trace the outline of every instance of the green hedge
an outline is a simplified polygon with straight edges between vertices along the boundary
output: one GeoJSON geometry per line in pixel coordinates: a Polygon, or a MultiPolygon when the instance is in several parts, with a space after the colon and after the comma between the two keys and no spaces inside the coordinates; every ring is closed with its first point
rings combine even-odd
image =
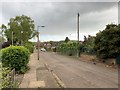
{"type": "Polygon", "coordinates": [[[11,69],[15,68],[15,70],[19,73],[25,73],[26,72],[28,68],[27,65],[29,61],[30,54],[29,50],[22,46],[11,46],[6,48],[5,48],[1,50],[2,54],[1,56],[3,67],[10,67],[11,69]]]}
{"type": "Polygon", "coordinates": [[[78,46],[79,44],[78,43],[73,41],[68,41],[70,42],[60,44],[60,45],[57,49],[57,51],[61,53],[61,54],[65,54],[70,56],[75,55],[73,56],[77,55],[77,50],[79,49],[78,46]]]}

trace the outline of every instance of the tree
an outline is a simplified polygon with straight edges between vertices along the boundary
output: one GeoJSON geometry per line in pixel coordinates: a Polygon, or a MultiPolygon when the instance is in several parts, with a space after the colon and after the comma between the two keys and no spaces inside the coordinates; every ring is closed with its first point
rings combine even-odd
{"type": "Polygon", "coordinates": [[[66,44],[69,40],[70,42],[70,40],[67,36],[65,39],[66,44]]]}
{"type": "Polygon", "coordinates": [[[88,35],[88,37],[87,39],[85,35],[84,37],[83,48],[83,52],[91,54],[94,54],[95,53],[94,49],[94,45],[95,37],[93,36],[88,35]]]}
{"type": "Polygon", "coordinates": [[[2,36],[0,36],[0,43],[3,43],[5,40],[6,39],[2,36]]]}
{"type": "Polygon", "coordinates": [[[4,32],[4,30],[7,28],[3,23],[0,28],[2,29],[0,32],[1,36],[0,37],[0,43],[3,43],[5,41],[4,32]]]}
{"type": "Polygon", "coordinates": [[[49,41],[49,42],[51,45],[52,47],[54,42],[53,41],[49,41]]]}
{"type": "Polygon", "coordinates": [[[97,56],[100,58],[105,58],[103,59],[108,58],[116,58],[120,53],[120,45],[119,47],[120,43],[120,25],[110,24],[106,25],[106,26],[105,30],[101,31],[100,32],[96,34],[95,43],[95,47],[94,47],[97,52],[97,56]]]}
{"type": "Polygon", "coordinates": [[[14,44],[19,44],[20,46],[21,43],[24,44],[27,42],[28,42],[28,40],[34,37],[34,35],[35,37],[37,33],[34,29],[35,25],[34,26],[34,22],[30,17],[23,15],[21,16],[16,16],[15,18],[11,18],[8,24],[8,27],[4,25],[2,25],[2,31],[4,28],[5,37],[6,37],[8,41],[12,41],[12,36],[13,34],[13,38],[14,44]]]}

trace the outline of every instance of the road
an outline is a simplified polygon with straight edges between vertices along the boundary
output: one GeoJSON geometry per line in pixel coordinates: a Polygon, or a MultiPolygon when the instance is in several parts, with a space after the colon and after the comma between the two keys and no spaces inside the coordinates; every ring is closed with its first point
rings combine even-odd
{"type": "Polygon", "coordinates": [[[40,61],[41,61],[47,64],[60,79],[64,84],[67,88],[118,88],[118,70],[111,68],[107,68],[104,66],[99,64],[95,65],[89,62],[85,62],[73,57],[60,55],[57,54],[52,52],[40,52],[40,61]]]}

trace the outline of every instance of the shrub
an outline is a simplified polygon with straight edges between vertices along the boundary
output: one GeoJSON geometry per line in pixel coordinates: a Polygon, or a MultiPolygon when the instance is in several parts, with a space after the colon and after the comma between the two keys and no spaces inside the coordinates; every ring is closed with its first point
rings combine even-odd
{"type": "Polygon", "coordinates": [[[9,76],[10,70],[10,68],[6,67],[2,67],[2,63],[0,63],[0,90],[6,88],[18,88],[19,87],[17,81],[13,81],[13,83],[10,78],[12,77],[9,76]]]}
{"type": "Polygon", "coordinates": [[[15,68],[15,70],[19,73],[25,73],[27,70],[27,63],[28,65],[30,55],[29,50],[22,46],[12,46],[8,47],[4,49],[1,50],[2,54],[1,56],[2,60],[3,67],[10,67],[11,69],[15,68]]]}
{"type": "Polygon", "coordinates": [[[31,42],[27,42],[29,43],[26,43],[25,47],[32,53],[34,52],[34,44],[31,42]]]}
{"type": "Polygon", "coordinates": [[[7,77],[7,73],[11,72],[10,71],[10,69],[6,67],[7,68],[4,68],[2,67],[2,63],[0,63],[0,90],[3,88],[8,88],[10,84],[9,78],[7,77]]]}
{"type": "Polygon", "coordinates": [[[102,59],[109,58],[116,58],[118,54],[119,56],[120,52],[120,45],[119,47],[120,43],[120,25],[110,24],[111,25],[107,25],[105,29],[106,30],[100,31],[100,32],[96,34],[95,43],[95,47],[94,47],[97,53],[97,56],[100,58],[104,58],[102,59]]]}

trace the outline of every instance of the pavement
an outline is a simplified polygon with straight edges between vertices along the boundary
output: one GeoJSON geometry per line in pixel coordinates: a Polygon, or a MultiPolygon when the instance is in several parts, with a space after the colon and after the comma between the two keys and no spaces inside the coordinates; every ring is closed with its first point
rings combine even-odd
{"type": "Polygon", "coordinates": [[[20,88],[59,88],[59,86],[56,81],[53,75],[52,74],[45,65],[44,63],[38,60],[37,59],[37,52],[33,52],[35,53],[31,54],[29,63],[28,64],[30,68],[30,70],[26,73],[25,73],[21,83],[19,87],[20,88]]]}

